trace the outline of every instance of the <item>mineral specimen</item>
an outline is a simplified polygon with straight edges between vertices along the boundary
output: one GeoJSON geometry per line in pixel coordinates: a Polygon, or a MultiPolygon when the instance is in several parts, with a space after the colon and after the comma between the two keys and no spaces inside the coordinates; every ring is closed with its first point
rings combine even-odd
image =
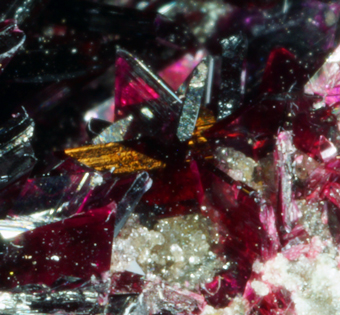
{"type": "Polygon", "coordinates": [[[288,315],[339,314],[340,179],[339,32],[339,1],[217,0],[211,1],[59,0],[3,0],[0,4],[0,205],[0,314],[18,314],[223,315],[288,315]]]}

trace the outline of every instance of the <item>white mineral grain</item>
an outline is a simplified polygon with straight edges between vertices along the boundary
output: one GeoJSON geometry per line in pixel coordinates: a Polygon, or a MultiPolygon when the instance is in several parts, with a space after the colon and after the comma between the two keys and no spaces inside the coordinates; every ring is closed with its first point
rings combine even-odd
{"type": "Polygon", "coordinates": [[[193,289],[202,283],[211,281],[216,271],[221,269],[223,264],[209,248],[214,240],[212,235],[216,236],[209,220],[200,215],[190,215],[159,220],[155,225],[153,229],[149,229],[139,224],[137,216],[133,215],[113,244],[111,271],[116,272],[122,271],[127,269],[133,261],[136,261],[145,273],[157,275],[169,283],[176,284],[189,289],[193,289]]]}
{"type": "MultiPolygon", "coordinates": [[[[330,241],[328,242],[321,253],[314,259],[308,258],[303,254],[296,260],[291,261],[286,258],[280,253],[274,258],[266,262],[262,267],[260,272],[258,263],[254,264],[254,269],[262,274],[261,280],[269,286],[282,287],[291,292],[297,315],[318,315],[322,314],[333,315],[340,314],[340,271],[337,265],[337,251],[330,241]]],[[[255,288],[258,284],[256,280],[255,288]]]]}
{"type": "Polygon", "coordinates": [[[220,147],[216,149],[215,155],[220,163],[219,167],[225,171],[226,171],[228,175],[234,179],[245,183],[252,187],[254,186],[253,179],[254,168],[256,167],[257,163],[252,159],[246,156],[245,154],[230,147],[220,147]]]}

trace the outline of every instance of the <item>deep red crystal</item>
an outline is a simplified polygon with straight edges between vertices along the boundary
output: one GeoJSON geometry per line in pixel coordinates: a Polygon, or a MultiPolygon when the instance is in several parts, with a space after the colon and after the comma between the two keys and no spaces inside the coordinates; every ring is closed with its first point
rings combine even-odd
{"type": "MultiPolygon", "coordinates": [[[[13,314],[24,306],[27,312],[111,313],[112,305],[123,295],[128,297],[112,313],[147,314],[200,314],[207,303],[215,309],[233,305],[242,300],[246,315],[295,314],[299,302],[298,293],[276,285],[257,272],[273,259],[282,258],[294,266],[306,262],[307,273],[322,262],[325,254],[336,268],[337,262],[333,260],[340,244],[340,159],[338,62],[334,56],[326,60],[335,64],[331,78],[313,81],[318,89],[308,89],[306,83],[338,43],[340,5],[336,1],[301,0],[302,1],[244,0],[244,1],[98,1],[50,0],[0,2],[1,121],[23,103],[36,124],[18,119],[0,127],[0,309],[10,307],[13,314]],[[137,232],[130,222],[137,222],[143,233],[153,233],[159,218],[201,213],[217,241],[206,250],[220,267],[209,271],[209,283],[191,283],[191,273],[180,285],[163,282],[162,275],[171,264],[166,262],[160,274],[156,269],[144,269],[145,277],[128,271],[115,272],[111,260],[112,243],[125,235],[124,226],[134,210],[133,221],[128,221],[128,229],[137,232]],[[141,173],[98,172],[59,155],[63,162],[54,157],[51,151],[82,145],[111,125],[119,128],[108,129],[108,135],[103,142],[113,141],[109,133],[113,131],[120,134],[125,126],[129,131],[118,139],[130,150],[136,150],[168,164],[165,168],[141,173]],[[184,105],[198,99],[195,94],[203,92],[202,82],[207,82],[201,107],[214,109],[218,123],[195,139],[190,139],[191,130],[180,145],[177,136],[179,121],[193,128],[199,110],[198,105],[190,111],[184,105]],[[110,120],[86,127],[90,111],[97,113],[108,104],[112,108],[110,120]],[[234,162],[249,164],[250,175],[243,183],[231,177],[234,162]],[[207,77],[200,77],[205,71],[189,74],[204,53],[209,52],[207,77]],[[241,160],[224,163],[217,150],[234,148],[241,160]],[[10,239],[4,239],[6,228],[33,229],[10,239]],[[186,90],[186,77],[193,77],[201,87],[186,90]],[[252,286],[258,280],[268,292],[260,296],[252,286]],[[25,34],[8,18],[18,17],[18,24],[25,34]],[[43,7],[44,11],[33,11],[34,8],[43,7]],[[34,215],[42,216],[36,221],[34,215]]],[[[123,248],[122,251],[134,256],[139,249],[123,248]]]]}
{"type": "Polygon", "coordinates": [[[139,104],[147,102],[151,100],[156,100],[159,96],[155,90],[146,83],[143,79],[139,77],[134,80],[126,76],[131,73],[133,70],[126,60],[119,56],[116,61],[116,67],[115,90],[115,105],[119,108],[126,106],[139,104]]]}
{"type": "Polygon", "coordinates": [[[205,192],[203,203],[202,214],[206,215],[218,227],[219,241],[215,249],[216,253],[220,256],[224,257],[230,264],[226,271],[220,271],[213,282],[205,285],[202,291],[208,303],[216,307],[222,307],[227,305],[230,299],[243,291],[251,273],[252,264],[256,259],[261,257],[261,251],[262,247],[267,245],[269,240],[266,232],[263,228],[260,216],[260,206],[255,195],[251,196],[242,189],[241,183],[235,182],[233,185],[226,182],[209,170],[202,168],[201,170],[203,187],[205,192]]]}
{"type": "Polygon", "coordinates": [[[305,79],[305,75],[294,55],[289,51],[282,47],[280,48],[276,48],[271,51],[267,61],[266,65],[262,79],[261,88],[262,93],[282,93],[287,92],[294,88],[295,85],[300,86],[305,79]]]}
{"type": "Polygon", "coordinates": [[[170,167],[153,177],[153,185],[149,191],[143,196],[142,201],[145,205],[154,207],[157,214],[161,216],[168,216],[183,215],[195,212],[199,212],[199,206],[202,202],[203,196],[203,189],[196,161],[191,162],[177,167],[170,167]]]}
{"type": "Polygon", "coordinates": [[[7,289],[22,285],[34,283],[37,284],[44,284],[50,286],[61,277],[68,276],[76,277],[85,280],[89,280],[93,274],[97,278],[101,278],[101,274],[109,270],[110,266],[111,252],[113,237],[114,215],[112,213],[115,208],[114,203],[112,205],[74,216],[59,222],[40,227],[22,234],[15,238],[8,246],[6,252],[1,255],[0,260],[1,261],[0,268],[1,289],[7,289]]]}

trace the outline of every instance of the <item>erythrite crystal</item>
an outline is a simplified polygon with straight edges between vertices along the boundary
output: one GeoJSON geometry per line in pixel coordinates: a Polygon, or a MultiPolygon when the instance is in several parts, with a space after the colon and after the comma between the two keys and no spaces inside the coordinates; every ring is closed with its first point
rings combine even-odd
{"type": "Polygon", "coordinates": [[[319,147],[321,160],[326,162],[336,157],[338,152],[337,148],[335,147],[333,143],[325,138],[325,136],[321,135],[319,141],[319,147]]]}
{"type": "Polygon", "coordinates": [[[118,235],[121,229],[124,225],[146,191],[149,190],[152,184],[152,180],[150,180],[149,176],[145,171],[137,176],[135,180],[120,202],[117,207],[116,214],[114,230],[114,238],[118,235]]]}
{"type": "Polygon", "coordinates": [[[301,86],[304,80],[303,72],[294,55],[289,51],[284,48],[277,48],[272,50],[268,58],[266,66],[264,72],[262,80],[261,89],[263,93],[280,93],[287,92],[294,88],[294,86],[301,86]]]}
{"type": "Polygon", "coordinates": [[[278,211],[282,221],[280,222],[281,227],[285,233],[291,232],[294,226],[301,215],[299,210],[295,202],[292,187],[292,182],[294,177],[293,160],[293,156],[296,150],[293,145],[292,140],[292,133],[288,131],[285,131],[278,134],[275,154],[277,171],[278,189],[278,211]]]}
{"type": "Polygon", "coordinates": [[[143,206],[154,209],[150,215],[165,216],[183,215],[199,211],[199,206],[202,202],[204,190],[203,189],[197,164],[194,160],[193,162],[175,167],[170,166],[156,176],[153,177],[154,183],[150,190],[142,197],[143,206]]]}
{"type": "Polygon", "coordinates": [[[339,74],[340,66],[340,46],[338,46],[336,50],[329,56],[324,64],[309,81],[305,86],[305,93],[318,95],[322,96],[325,103],[330,106],[338,102],[339,102],[340,94],[339,86],[340,80],[339,74]]]}
{"type": "Polygon", "coordinates": [[[178,89],[189,76],[194,69],[202,60],[206,53],[202,50],[198,50],[195,55],[189,54],[184,55],[183,57],[176,61],[172,64],[161,70],[158,74],[174,91],[178,90],[178,89]]]}
{"type": "Polygon", "coordinates": [[[284,123],[286,107],[289,102],[285,96],[286,95],[278,95],[274,97],[265,97],[256,104],[245,110],[238,118],[227,124],[228,118],[218,123],[204,133],[207,139],[218,141],[218,145],[230,146],[250,157],[256,160],[267,155],[273,149],[275,142],[274,136],[276,135],[278,130],[284,123]],[[270,121],[268,121],[267,117],[271,117],[270,121]]]}
{"type": "Polygon", "coordinates": [[[103,272],[109,270],[110,263],[111,249],[113,237],[114,215],[110,216],[111,212],[115,209],[115,205],[110,206],[91,211],[85,214],[80,214],[62,221],[50,224],[25,233],[18,236],[13,240],[9,244],[6,252],[2,253],[0,258],[1,262],[0,272],[1,284],[1,289],[12,288],[18,285],[24,285],[34,283],[40,283],[50,286],[63,276],[70,276],[77,277],[86,281],[90,279],[93,274],[99,278],[103,272]]]}
{"type": "MultiPolygon", "coordinates": [[[[33,283],[42,283],[51,287],[61,276],[72,276],[87,281],[94,275],[100,278],[102,273],[110,269],[111,248],[114,235],[117,235],[141,197],[150,186],[150,181],[147,173],[141,173],[136,179],[120,201],[116,205],[114,201],[102,207],[89,210],[85,213],[80,213],[59,222],[49,224],[21,234],[11,241],[6,252],[1,254],[0,259],[1,263],[0,274],[2,281],[1,288],[6,288],[33,283]],[[75,250],[79,244],[83,244],[79,253],[75,250]]],[[[119,195],[116,190],[116,202],[119,195]]],[[[68,190],[72,188],[67,185],[68,190]]]]}
{"type": "Polygon", "coordinates": [[[337,118],[331,111],[324,107],[314,109],[313,104],[317,103],[318,99],[313,97],[305,96],[303,98],[299,98],[290,104],[290,115],[292,118],[292,130],[295,136],[293,142],[295,146],[315,159],[324,160],[332,157],[335,153],[335,147],[331,144],[332,141],[336,142],[337,140],[338,129],[337,118]],[[294,104],[299,104],[298,109],[294,109],[294,104]],[[329,152],[325,151],[328,146],[329,152]]]}
{"type": "Polygon", "coordinates": [[[117,116],[129,115],[126,121],[122,122],[118,122],[101,134],[95,142],[105,143],[112,142],[116,139],[122,139],[126,140],[140,136],[148,136],[169,139],[173,139],[178,121],[182,103],[176,95],[163,81],[150,71],[150,69],[134,56],[123,50],[119,49],[117,52],[115,86],[115,103],[117,116]],[[121,129],[123,123],[126,129],[121,129]]]}
{"type": "MultiPolygon", "coordinates": [[[[130,60],[133,60],[133,56],[129,56],[129,54],[123,51],[118,51],[117,53],[118,57],[116,61],[116,68],[115,91],[115,103],[118,108],[119,109],[126,106],[149,102],[149,101],[153,101],[159,98],[159,96],[155,90],[145,81],[143,77],[139,76],[138,77],[138,73],[134,74],[135,69],[131,67],[136,66],[136,65],[132,64],[130,60]]],[[[146,70],[144,66],[140,71],[146,70]]],[[[138,61],[137,63],[137,68],[138,66],[138,61]]]]}
{"type": "Polygon", "coordinates": [[[213,282],[206,284],[202,287],[202,292],[209,304],[215,307],[223,307],[227,305],[229,300],[244,290],[247,280],[251,273],[251,265],[257,258],[261,256],[261,248],[268,245],[269,238],[266,232],[262,227],[260,215],[260,206],[257,202],[255,194],[249,195],[249,191],[243,190],[241,184],[237,182],[230,184],[226,182],[218,176],[217,172],[214,173],[202,167],[202,181],[205,192],[205,197],[203,202],[202,213],[209,217],[212,222],[217,225],[217,229],[219,236],[219,241],[216,245],[215,252],[224,257],[227,263],[225,268],[218,272],[216,277],[213,282]],[[234,222],[239,222],[235,226],[234,222]]]}
{"type": "MultiPolygon", "coordinates": [[[[241,31],[247,35],[248,43],[248,52],[246,56],[246,67],[247,71],[246,80],[247,92],[246,98],[254,100],[259,96],[259,86],[270,52],[274,49],[281,47],[294,54],[301,66],[301,72],[293,74],[287,73],[286,69],[293,70],[296,68],[287,67],[282,74],[288,74],[290,79],[296,74],[299,78],[304,77],[304,81],[296,81],[302,85],[294,85],[294,88],[301,90],[303,86],[308,80],[322,64],[327,56],[337,45],[337,36],[339,16],[338,12],[340,7],[338,2],[327,3],[323,1],[306,1],[290,2],[288,3],[280,1],[275,5],[267,7],[254,6],[250,5],[242,9],[238,9],[223,17],[219,22],[219,29],[216,33],[216,40],[221,37],[221,33],[225,37],[232,35],[241,31]]],[[[290,87],[284,78],[276,77],[275,82],[285,82],[284,85],[290,87]]]]}
{"type": "Polygon", "coordinates": [[[340,172],[340,147],[338,85],[339,51],[338,47],[340,4],[336,1],[307,0],[295,1],[256,0],[169,1],[105,0],[99,1],[67,0],[3,0],[0,4],[0,113],[0,314],[43,314],[192,315],[273,315],[339,314],[340,172]],[[10,18],[17,18],[22,33],[10,18]]]}

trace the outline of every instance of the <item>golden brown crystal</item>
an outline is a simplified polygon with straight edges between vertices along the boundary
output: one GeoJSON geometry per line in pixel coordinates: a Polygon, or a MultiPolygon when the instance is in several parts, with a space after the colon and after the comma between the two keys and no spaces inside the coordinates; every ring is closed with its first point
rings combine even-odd
{"type": "Polygon", "coordinates": [[[212,112],[202,108],[197,119],[196,125],[192,137],[188,143],[189,149],[196,153],[196,154],[200,152],[203,153],[204,151],[204,159],[209,160],[213,158],[213,154],[212,154],[210,146],[207,139],[203,136],[203,132],[212,127],[216,120],[212,112]]]}
{"type": "Polygon", "coordinates": [[[128,173],[146,170],[152,170],[165,167],[164,163],[149,157],[119,143],[107,143],[109,144],[92,145],[69,149],[64,150],[66,154],[78,160],[78,161],[99,171],[115,169],[115,174],[128,173]]]}
{"type": "MultiPolygon", "coordinates": [[[[75,159],[82,163],[99,171],[114,169],[114,174],[130,173],[145,170],[152,170],[166,167],[165,163],[145,155],[121,144],[122,143],[115,143],[102,144],[94,145],[90,145],[76,148],[66,149],[65,153],[75,159]]],[[[215,122],[215,118],[211,112],[207,110],[201,110],[200,114],[197,120],[196,127],[189,144],[190,149],[194,151],[206,152],[210,152],[207,139],[201,134],[206,130],[212,126],[215,122]]],[[[204,158],[208,159],[212,158],[212,155],[208,153],[204,158]]]]}
{"type": "Polygon", "coordinates": [[[198,117],[197,120],[194,133],[193,132],[193,137],[195,136],[199,137],[202,136],[202,133],[214,125],[216,122],[215,116],[213,115],[212,111],[205,109],[201,109],[198,117]]]}

